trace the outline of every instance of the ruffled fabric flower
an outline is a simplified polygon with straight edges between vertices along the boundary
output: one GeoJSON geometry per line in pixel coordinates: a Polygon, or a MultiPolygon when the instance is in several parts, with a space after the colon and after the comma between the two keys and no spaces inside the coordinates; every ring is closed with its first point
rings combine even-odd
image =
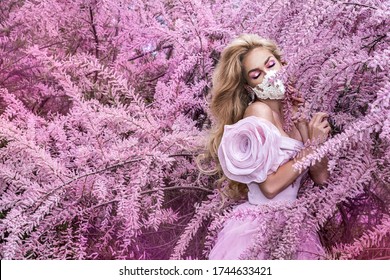
{"type": "Polygon", "coordinates": [[[232,125],[225,125],[224,131],[218,151],[218,155],[221,166],[224,173],[229,179],[239,182],[247,184],[251,182],[255,182],[260,183],[266,180],[268,173],[276,171],[284,158],[280,148],[281,142],[281,135],[279,131],[273,124],[266,120],[254,116],[250,116],[239,121],[232,125]]]}

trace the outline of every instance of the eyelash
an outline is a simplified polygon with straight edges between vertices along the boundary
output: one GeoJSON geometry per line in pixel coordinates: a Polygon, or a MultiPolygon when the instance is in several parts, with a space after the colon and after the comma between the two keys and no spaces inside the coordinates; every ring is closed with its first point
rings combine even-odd
{"type": "MultiPolygon", "coordinates": [[[[258,79],[260,77],[261,73],[261,70],[258,75],[253,77],[252,79],[258,79]]],[[[272,65],[271,65],[267,68],[273,68],[271,67],[275,66],[276,63],[273,61],[271,61],[272,65]]]]}

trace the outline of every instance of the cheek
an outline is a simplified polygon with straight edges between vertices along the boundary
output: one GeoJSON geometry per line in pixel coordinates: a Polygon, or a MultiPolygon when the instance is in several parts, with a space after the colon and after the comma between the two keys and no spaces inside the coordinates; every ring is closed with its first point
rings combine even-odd
{"type": "Polygon", "coordinates": [[[251,79],[248,77],[246,79],[247,84],[251,87],[254,87],[262,82],[263,78],[263,77],[260,78],[255,81],[257,82],[255,82],[251,79]]]}
{"type": "Polygon", "coordinates": [[[251,87],[255,87],[259,82],[262,78],[256,79],[256,81],[254,81],[251,77],[246,74],[247,70],[248,71],[245,67],[244,70],[242,74],[246,83],[247,84],[251,87]]]}
{"type": "Polygon", "coordinates": [[[252,82],[250,77],[244,74],[243,73],[244,79],[246,83],[247,84],[252,87],[253,87],[253,82],[252,82]]]}

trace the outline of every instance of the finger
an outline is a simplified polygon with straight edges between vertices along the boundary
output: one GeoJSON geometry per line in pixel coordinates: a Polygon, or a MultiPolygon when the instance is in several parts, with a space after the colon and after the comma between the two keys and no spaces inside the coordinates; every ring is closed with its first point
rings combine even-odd
{"type": "Polygon", "coordinates": [[[293,101],[292,103],[293,107],[297,108],[304,107],[304,104],[306,103],[298,101],[293,101]]]}
{"type": "Polygon", "coordinates": [[[325,112],[319,112],[315,113],[315,116],[322,118],[326,116],[329,116],[329,114],[325,112]]]}
{"type": "Polygon", "coordinates": [[[290,85],[288,87],[290,92],[293,94],[292,97],[301,97],[302,95],[294,86],[290,85]]]}
{"type": "Polygon", "coordinates": [[[288,83],[288,87],[290,90],[295,89],[293,85],[289,84],[288,83]]]}
{"type": "Polygon", "coordinates": [[[312,118],[313,126],[316,122],[317,124],[317,120],[319,116],[318,113],[315,113],[313,117],[312,118]]]}
{"type": "Polygon", "coordinates": [[[309,122],[309,127],[311,128],[312,127],[314,123],[314,119],[312,118],[309,122]]]}
{"type": "Polygon", "coordinates": [[[326,127],[330,127],[330,126],[329,122],[325,119],[320,123],[320,127],[325,128],[326,127]]]}
{"type": "Polygon", "coordinates": [[[315,124],[312,125],[315,127],[316,127],[322,131],[323,131],[327,128],[330,128],[330,124],[325,120],[325,121],[315,124]]]}
{"type": "Polygon", "coordinates": [[[329,116],[328,113],[323,112],[319,112],[315,114],[313,118],[314,118],[314,122],[317,123],[321,122],[324,117],[328,117],[329,116]]]}
{"type": "Polygon", "coordinates": [[[301,97],[291,96],[292,99],[299,102],[303,102],[301,103],[305,102],[304,98],[301,97]]]}
{"type": "Polygon", "coordinates": [[[324,116],[320,119],[320,123],[323,124],[328,124],[329,126],[328,117],[330,116],[324,116]]]}
{"type": "Polygon", "coordinates": [[[288,88],[291,93],[295,93],[296,91],[296,90],[293,86],[289,85],[288,88]]]}
{"type": "Polygon", "coordinates": [[[331,131],[331,129],[329,128],[323,128],[325,129],[321,129],[321,133],[324,138],[325,136],[325,138],[329,136],[329,134],[331,131]]]}

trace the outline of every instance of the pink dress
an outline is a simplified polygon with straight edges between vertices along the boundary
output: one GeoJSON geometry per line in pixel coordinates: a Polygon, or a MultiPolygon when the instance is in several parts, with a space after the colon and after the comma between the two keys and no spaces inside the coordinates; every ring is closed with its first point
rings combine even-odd
{"type": "MultiPolygon", "coordinates": [[[[224,132],[218,152],[218,156],[225,175],[230,179],[247,184],[249,190],[248,195],[248,201],[234,207],[233,212],[254,208],[259,205],[277,202],[279,204],[296,200],[301,181],[307,172],[302,173],[294,182],[272,199],[265,197],[257,184],[265,181],[268,175],[274,172],[282,165],[293,157],[303,146],[302,142],[288,137],[282,136],[277,128],[269,121],[254,116],[250,116],[241,120],[234,125],[225,125],[224,132]]],[[[226,221],[222,229],[219,233],[216,242],[209,255],[209,259],[219,260],[226,259],[240,259],[240,255],[254,244],[254,238],[259,222],[253,222],[253,218],[248,217],[243,220],[232,218],[226,221]]],[[[316,233],[311,232],[302,237],[293,259],[321,259],[325,254],[316,233]]],[[[256,258],[261,259],[270,258],[264,253],[259,253],[256,258]]]]}

